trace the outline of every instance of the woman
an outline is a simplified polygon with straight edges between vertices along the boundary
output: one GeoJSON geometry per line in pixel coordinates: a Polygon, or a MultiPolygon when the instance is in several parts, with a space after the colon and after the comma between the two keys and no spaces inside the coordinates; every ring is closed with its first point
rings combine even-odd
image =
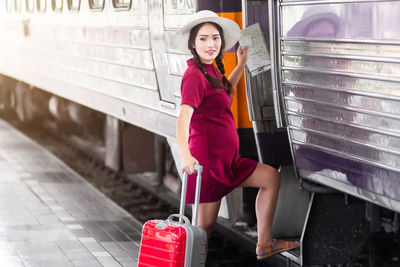
{"type": "MultiPolygon", "coordinates": [[[[233,21],[220,17],[213,12],[205,10],[195,14],[190,20],[175,36],[176,45],[185,51],[189,49],[194,58],[187,61],[188,67],[183,76],[181,86],[182,103],[177,123],[177,138],[182,160],[181,168],[190,174],[194,173],[193,164],[199,164],[203,166],[203,170],[198,221],[199,225],[204,228],[209,236],[217,217],[222,197],[238,186],[243,187],[255,187],[260,188],[256,201],[256,211],[258,231],[258,242],[256,250],[257,258],[261,259],[298,246],[297,242],[288,242],[272,238],[272,226],[276,205],[280,181],[279,173],[272,167],[247,159],[238,157],[239,141],[233,116],[230,110],[233,91],[239,80],[247,61],[248,47],[238,49],[237,54],[238,63],[229,78],[225,78],[225,72],[222,60],[222,52],[232,48],[240,38],[240,27],[233,21]],[[213,65],[214,59],[218,68],[213,65]]],[[[195,188],[195,175],[189,175],[186,202],[191,204],[194,200],[195,188]]]]}

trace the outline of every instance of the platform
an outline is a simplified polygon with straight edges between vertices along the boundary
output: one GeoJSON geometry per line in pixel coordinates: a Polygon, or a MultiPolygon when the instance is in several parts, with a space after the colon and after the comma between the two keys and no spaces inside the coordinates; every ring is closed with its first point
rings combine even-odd
{"type": "Polygon", "coordinates": [[[137,258],[140,239],[140,223],[133,217],[106,197],[57,158],[5,122],[0,119],[0,266],[12,267],[17,266],[47,266],[51,267],[76,266],[137,266],[137,258]]]}

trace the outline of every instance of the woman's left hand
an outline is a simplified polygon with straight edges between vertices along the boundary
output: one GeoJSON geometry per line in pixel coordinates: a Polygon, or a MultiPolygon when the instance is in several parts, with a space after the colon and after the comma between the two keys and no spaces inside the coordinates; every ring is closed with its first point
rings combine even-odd
{"type": "Polygon", "coordinates": [[[247,44],[243,50],[239,45],[237,52],[238,66],[244,67],[246,65],[248,56],[248,51],[249,47],[247,44]]]}

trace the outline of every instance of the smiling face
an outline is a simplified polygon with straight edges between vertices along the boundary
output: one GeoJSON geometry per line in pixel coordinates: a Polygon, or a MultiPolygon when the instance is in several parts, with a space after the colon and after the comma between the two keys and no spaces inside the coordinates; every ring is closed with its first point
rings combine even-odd
{"type": "Polygon", "coordinates": [[[214,25],[209,23],[205,23],[198,31],[194,41],[193,47],[196,51],[200,58],[201,62],[207,64],[211,64],[218,55],[221,49],[221,43],[222,45],[221,38],[222,38],[219,31],[214,25]]]}

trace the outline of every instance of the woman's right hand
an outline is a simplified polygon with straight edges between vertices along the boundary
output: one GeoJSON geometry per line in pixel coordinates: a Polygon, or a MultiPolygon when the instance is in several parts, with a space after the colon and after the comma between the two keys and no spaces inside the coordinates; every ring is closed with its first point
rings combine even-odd
{"type": "Polygon", "coordinates": [[[183,170],[189,174],[193,174],[194,172],[194,164],[199,164],[199,162],[190,154],[187,155],[182,158],[181,166],[183,170]]]}

